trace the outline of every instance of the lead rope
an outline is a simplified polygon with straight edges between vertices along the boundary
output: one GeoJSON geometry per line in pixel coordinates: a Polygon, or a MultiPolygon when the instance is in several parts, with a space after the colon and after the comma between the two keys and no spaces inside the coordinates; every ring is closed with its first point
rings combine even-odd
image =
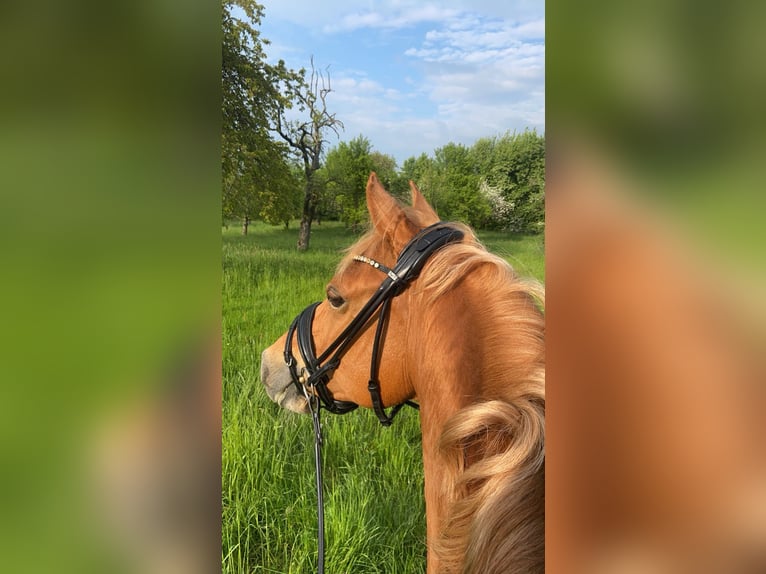
{"type": "Polygon", "coordinates": [[[322,432],[320,420],[320,410],[319,399],[317,395],[313,395],[308,393],[305,387],[303,387],[304,394],[307,400],[312,417],[315,439],[314,451],[315,457],[315,468],[317,496],[318,536],[318,574],[324,574],[325,539],[324,520],[323,488],[321,451],[322,441],[322,432]]]}

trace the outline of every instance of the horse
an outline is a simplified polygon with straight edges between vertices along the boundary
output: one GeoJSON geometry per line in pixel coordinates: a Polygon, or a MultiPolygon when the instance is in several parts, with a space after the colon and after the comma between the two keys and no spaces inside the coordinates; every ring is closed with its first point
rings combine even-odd
{"type": "Polygon", "coordinates": [[[580,142],[561,145],[554,164],[549,164],[546,205],[547,349],[547,427],[548,451],[546,569],[551,574],[634,572],[679,572],[745,574],[766,571],[766,372],[761,291],[749,291],[733,280],[731,257],[717,259],[710,243],[690,240],[689,225],[680,226],[660,202],[636,194],[636,182],[594,148],[580,142]]]}
{"type": "MultiPolygon", "coordinates": [[[[420,410],[426,510],[427,573],[535,573],[544,571],[545,391],[544,288],[537,282],[519,277],[505,260],[488,252],[468,226],[453,222],[440,227],[453,234],[424,262],[413,280],[398,291],[387,309],[379,308],[344,348],[342,359],[323,372],[324,384],[306,384],[311,358],[297,352],[302,342],[293,340],[295,325],[262,353],[261,379],[270,398],[282,407],[300,413],[309,413],[309,402],[322,392],[326,409],[344,412],[358,406],[379,410],[415,400],[420,410]],[[380,380],[377,394],[368,390],[370,357],[380,353],[380,360],[372,365],[380,380]],[[371,325],[388,313],[383,330],[371,325]]],[[[407,207],[386,192],[373,171],[365,188],[371,230],[349,248],[326,287],[326,299],[311,309],[312,320],[303,325],[317,350],[329,349],[348,326],[395,272],[397,260],[414,240],[441,220],[415,185],[410,181],[412,204],[407,207]]]]}

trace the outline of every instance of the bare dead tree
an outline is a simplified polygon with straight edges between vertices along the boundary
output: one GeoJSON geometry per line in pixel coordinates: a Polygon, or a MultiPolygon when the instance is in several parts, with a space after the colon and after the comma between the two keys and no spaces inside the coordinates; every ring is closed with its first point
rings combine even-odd
{"type": "Polygon", "coordinates": [[[283,105],[276,118],[275,130],[280,136],[294,151],[302,161],[305,177],[305,184],[302,213],[297,248],[301,251],[307,250],[309,246],[311,228],[316,212],[320,190],[315,175],[321,167],[324,145],[329,142],[323,137],[329,129],[339,137],[339,130],[345,127],[334,113],[329,113],[327,105],[327,96],[333,91],[328,68],[324,72],[316,70],[312,56],[311,61],[311,74],[308,82],[304,82],[300,85],[291,87],[290,99],[297,103],[298,110],[309,117],[305,120],[288,120],[285,115],[286,109],[283,105]]]}

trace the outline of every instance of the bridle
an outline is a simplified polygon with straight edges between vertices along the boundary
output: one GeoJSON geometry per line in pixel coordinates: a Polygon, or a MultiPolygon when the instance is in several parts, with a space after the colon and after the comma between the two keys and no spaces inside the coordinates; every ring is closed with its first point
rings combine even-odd
{"type": "Polygon", "coordinates": [[[423,267],[432,254],[445,245],[459,241],[464,237],[463,232],[448,223],[438,222],[420,231],[402,250],[393,269],[363,255],[354,256],[354,261],[368,264],[387,275],[380,286],[336,339],[317,357],[312,331],[315,309],[321,303],[315,302],[305,308],[293,321],[287,334],[284,352],[284,359],[296,387],[307,400],[314,426],[319,528],[319,574],[324,573],[324,537],[323,488],[321,474],[321,426],[319,418],[321,407],[335,414],[346,414],[359,406],[352,402],[335,400],[327,386],[334,372],[340,365],[342,357],[372,321],[374,315],[379,310],[371,357],[370,375],[368,387],[374,411],[382,425],[390,426],[394,417],[405,404],[418,408],[416,403],[409,401],[393,406],[389,415],[385,412],[378,375],[381,345],[386,329],[392,300],[403,292],[419,275],[423,267]],[[299,351],[305,366],[298,373],[298,364],[292,352],[292,341],[296,334],[299,351]]]}
{"type": "Polygon", "coordinates": [[[393,269],[365,256],[357,255],[353,260],[365,263],[386,274],[386,278],[367,302],[335,340],[317,358],[312,331],[315,309],[321,303],[315,302],[305,308],[293,321],[288,331],[284,351],[284,359],[290,371],[292,380],[301,394],[305,394],[306,389],[313,389],[321,402],[321,407],[335,414],[344,414],[358,408],[356,403],[335,400],[328,388],[333,372],[339,367],[342,357],[368,325],[376,311],[380,310],[371,356],[370,380],[368,386],[374,411],[384,426],[389,426],[402,405],[395,406],[390,415],[386,414],[381,397],[378,369],[380,356],[380,345],[389,316],[391,301],[405,290],[412,281],[416,279],[429,257],[437,250],[445,245],[463,239],[463,232],[443,222],[439,222],[422,230],[404,247],[393,269]],[[297,362],[292,353],[292,340],[296,332],[299,350],[305,366],[299,374],[297,362]]]}

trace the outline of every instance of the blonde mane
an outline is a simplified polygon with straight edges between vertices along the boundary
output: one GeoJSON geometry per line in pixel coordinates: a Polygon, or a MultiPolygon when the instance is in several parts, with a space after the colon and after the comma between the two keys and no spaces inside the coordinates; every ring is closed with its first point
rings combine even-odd
{"type": "Polygon", "coordinates": [[[492,368],[482,373],[483,385],[494,392],[453,415],[443,428],[439,443],[446,477],[444,495],[451,502],[441,537],[434,549],[440,556],[441,571],[447,573],[527,573],[544,571],[544,416],[545,393],[544,318],[544,289],[538,282],[520,279],[507,261],[486,251],[467,227],[462,226],[465,236],[464,241],[437,252],[413,287],[422,304],[429,305],[457,287],[473,273],[480,273],[484,296],[474,309],[484,330],[482,342],[493,359],[492,368]]]}
{"type": "Polygon", "coordinates": [[[461,280],[479,266],[490,268],[492,275],[492,287],[500,290],[526,292],[538,302],[541,308],[544,307],[544,289],[538,281],[520,278],[508,262],[491,253],[480,243],[471,229],[463,224],[455,223],[451,225],[463,231],[464,237],[462,242],[450,246],[448,250],[437,252],[431,259],[413,288],[422,293],[428,293],[427,303],[431,302],[454,287],[461,280]]]}

